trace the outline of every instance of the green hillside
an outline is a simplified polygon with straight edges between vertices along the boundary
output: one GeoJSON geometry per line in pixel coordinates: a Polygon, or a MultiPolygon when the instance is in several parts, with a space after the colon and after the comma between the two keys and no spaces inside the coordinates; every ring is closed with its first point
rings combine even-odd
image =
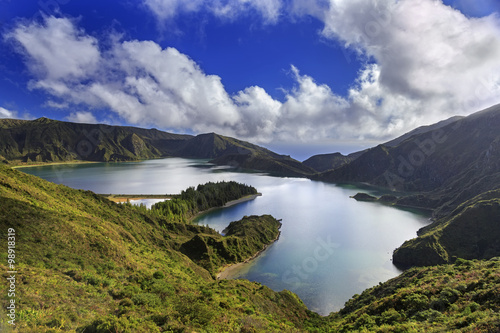
{"type": "Polygon", "coordinates": [[[335,182],[354,182],[365,183],[398,191],[406,192],[407,196],[399,199],[398,204],[419,207],[435,210],[435,216],[442,217],[448,215],[462,203],[484,192],[500,188],[500,104],[493,107],[464,118],[454,119],[443,122],[438,126],[430,126],[428,131],[421,130],[410,136],[403,136],[404,140],[393,140],[392,145],[380,145],[369,150],[351,162],[334,170],[325,172],[313,178],[320,180],[335,182]]]}
{"type": "Polygon", "coordinates": [[[448,217],[441,219],[419,231],[419,237],[406,242],[393,253],[393,263],[403,266],[423,266],[454,262],[457,258],[470,259],[488,259],[500,255],[500,189],[484,193],[462,204],[448,217]]]}
{"type": "Polygon", "coordinates": [[[72,161],[76,160],[91,161],[122,161],[155,158],[172,154],[180,143],[192,137],[190,136],[172,134],[155,130],[147,130],[138,128],[102,125],[72,123],[53,120],[45,118],[40,118],[32,121],[25,121],[5,119],[0,119],[0,154],[7,160],[15,164],[24,163],[72,161]]]}
{"type": "Polygon", "coordinates": [[[453,265],[446,265],[423,268],[414,268],[387,282],[366,290],[360,295],[355,295],[340,312],[329,316],[327,327],[332,332],[498,332],[500,328],[500,258],[495,258],[488,261],[475,261],[459,260],[453,265]]]}
{"type": "Polygon", "coordinates": [[[153,129],[146,129],[124,126],[113,126],[98,124],[84,124],[58,121],[45,118],[40,118],[32,121],[7,119],[0,119],[0,161],[13,165],[53,162],[80,161],[99,161],[103,162],[140,160],[167,157],[181,157],[207,159],[218,165],[230,165],[234,167],[264,171],[286,176],[301,176],[314,173],[314,170],[287,156],[277,154],[262,147],[243,141],[213,133],[203,134],[197,136],[173,134],[153,129]]]}
{"type": "Polygon", "coordinates": [[[214,163],[220,165],[227,165],[243,169],[249,169],[265,171],[278,175],[293,176],[303,176],[315,173],[314,170],[294,159],[289,156],[277,154],[265,148],[251,144],[247,142],[213,133],[199,135],[191,140],[187,141],[184,146],[179,152],[179,156],[184,157],[192,157],[209,158],[214,163]]]}
{"type": "MultiPolygon", "coordinates": [[[[16,332],[306,332],[368,331],[391,332],[453,331],[496,332],[500,327],[498,312],[500,305],[500,260],[466,261],[459,259],[455,264],[408,270],[401,276],[354,296],[340,312],[323,317],[309,311],[297,296],[288,291],[276,292],[262,285],[244,280],[217,280],[212,277],[223,266],[244,260],[265,247],[277,237],[281,223],[269,215],[246,217],[229,225],[223,237],[210,228],[182,223],[173,223],[161,215],[129,204],[119,205],[89,191],[76,190],[49,182],[0,165],[0,223],[3,240],[13,228],[15,236],[16,302],[16,332]]],[[[10,299],[7,282],[0,285],[0,302],[4,313],[10,299]]],[[[8,253],[3,249],[0,256],[0,264],[5,280],[8,276],[8,253]]],[[[9,318],[3,313],[0,321],[5,329],[9,318]]],[[[477,204],[489,199],[484,197],[477,204]]]]}
{"type": "MultiPolygon", "coordinates": [[[[228,252],[233,253],[248,244],[262,248],[264,243],[255,244],[255,234],[244,235],[236,234],[227,239],[206,227],[173,223],[157,215],[127,204],[119,205],[88,191],[75,190],[48,182],[0,165],[0,228],[4,240],[9,227],[15,229],[17,282],[16,286],[17,332],[123,332],[198,331],[202,329],[219,332],[242,331],[292,331],[302,327],[311,314],[295,295],[286,291],[277,293],[264,286],[246,281],[214,280],[210,273],[183,254],[182,249],[195,237],[210,238],[216,242],[227,243],[228,252]]],[[[235,262],[249,254],[241,252],[241,257],[218,255],[224,248],[217,245],[209,254],[215,266],[235,262]]],[[[279,223],[269,224],[271,217],[252,218],[257,229],[264,223],[271,229],[269,239],[277,237],[279,223]]],[[[1,251],[0,264],[4,277],[8,278],[7,253],[5,248],[1,251]]],[[[8,304],[7,283],[1,283],[0,290],[2,309],[8,304]]],[[[0,318],[5,323],[7,316],[0,318]]]]}

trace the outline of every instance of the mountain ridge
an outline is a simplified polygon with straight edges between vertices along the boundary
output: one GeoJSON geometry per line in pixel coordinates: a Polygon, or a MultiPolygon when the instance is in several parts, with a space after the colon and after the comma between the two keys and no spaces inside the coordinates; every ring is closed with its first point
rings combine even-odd
{"type": "Polygon", "coordinates": [[[313,179],[331,182],[343,182],[364,183],[397,191],[405,192],[410,194],[399,203],[434,210],[437,216],[443,216],[452,212],[458,205],[479,194],[494,189],[500,185],[500,130],[500,104],[466,117],[461,118],[436,129],[411,136],[392,147],[382,144],[370,149],[349,163],[332,170],[315,175],[313,179]],[[421,201],[422,195],[426,198],[426,202],[421,201]]]}
{"type": "Polygon", "coordinates": [[[499,104],[466,117],[454,118],[420,130],[411,132],[394,141],[392,146],[381,144],[368,150],[354,160],[335,169],[315,175],[313,179],[330,182],[362,183],[394,191],[394,195],[384,196],[379,201],[388,204],[432,210],[434,222],[430,225],[419,230],[417,238],[408,241],[393,252],[393,262],[401,267],[434,265],[455,262],[458,258],[471,259],[487,259],[500,255],[500,236],[498,203],[500,199],[500,111],[499,104]]]}
{"type": "Polygon", "coordinates": [[[34,120],[0,119],[0,155],[4,163],[21,164],[48,162],[91,161],[109,162],[114,161],[126,161],[170,157],[183,157],[209,159],[216,164],[226,164],[237,167],[275,173],[286,176],[302,176],[314,173],[315,171],[288,156],[277,154],[265,148],[240,140],[212,133],[202,134],[195,136],[169,133],[153,129],[146,129],[129,126],[115,126],[100,124],[83,124],[53,120],[44,117],[34,120]]]}

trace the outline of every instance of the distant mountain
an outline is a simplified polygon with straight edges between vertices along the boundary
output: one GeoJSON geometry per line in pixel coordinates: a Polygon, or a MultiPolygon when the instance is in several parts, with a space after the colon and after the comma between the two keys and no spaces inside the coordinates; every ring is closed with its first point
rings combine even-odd
{"type": "Polygon", "coordinates": [[[318,172],[322,172],[330,170],[335,169],[351,162],[358,157],[364,153],[360,152],[350,154],[346,156],[338,152],[336,153],[315,155],[302,162],[305,165],[313,169],[318,172]]]}
{"type": "MultiPolygon", "coordinates": [[[[361,151],[352,153],[346,156],[338,152],[336,153],[315,155],[302,162],[303,164],[319,172],[323,172],[335,169],[352,162],[358,157],[364,154],[368,150],[363,150],[361,151]]],[[[431,125],[419,127],[399,137],[385,143],[383,145],[387,147],[393,147],[398,145],[407,139],[411,138],[413,136],[437,130],[447,125],[464,118],[460,116],[455,116],[431,125]]]]}
{"type": "Polygon", "coordinates": [[[369,184],[394,190],[394,195],[383,196],[380,201],[390,204],[432,209],[435,222],[419,231],[419,237],[406,242],[393,253],[393,262],[402,267],[432,265],[455,262],[456,258],[471,259],[488,259],[500,255],[500,162],[500,104],[467,117],[455,117],[433,125],[419,128],[387,143],[371,148],[352,161],[329,171],[313,176],[314,179],[332,182],[349,182],[369,184]]]}
{"type": "Polygon", "coordinates": [[[289,156],[279,155],[261,147],[239,140],[211,133],[195,136],[174,134],[152,129],[146,129],[124,126],[113,126],[98,124],[84,124],[58,121],[45,118],[40,118],[32,121],[7,119],[0,119],[0,160],[9,161],[13,164],[39,162],[52,162],[82,160],[87,161],[126,161],[167,157],[185,157],[211,159],[215,164],[228,164],[243,168],[277,173],[288,176],[302,176],[315,172],[289,156]]]}
{"type": "Polygon", "coordinates": [[[228,165],[239,168],[248,169],[261,170],[274,173],[281,175],[296,176],[303,176],[315,173],[315,171],[299,162],[286,155],[279,155],[267,149],[247,142],[213,133],[202,134],[184,142],[176,153],[180,157],[210,158],[212,162],[219,165],[228,165]]]}
{"type": "Polygon", "coordinates": [[[360,182],[409,193],[409,195],[399,199],[398,204],[434,209],[437,216],[443,216],[452,212],[458,205],[484,192],[500,188],[500,104],[493,107],[464,118],[449,122],[443,126],[435,126],[429,131],[421,131],[402,140],[395,140],[401,142],[393,146],[381,145],[370,149],[351,162],[336,169],[322,173],[313,178],[319,180],[333,182],[360,182]]]}

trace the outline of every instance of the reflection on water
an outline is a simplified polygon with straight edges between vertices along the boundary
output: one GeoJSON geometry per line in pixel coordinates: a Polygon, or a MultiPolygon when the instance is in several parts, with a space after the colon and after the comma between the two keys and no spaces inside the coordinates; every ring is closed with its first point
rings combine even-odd
{"type": "Polygon", "coordinates": [[[223,209],[215,210],[198,218],[196,223],[209,225],[220,232],[232,221],[238,220],[247,215],[271,214],[283,222],[280,239],[255,260],[232,273],[232,278],[244,278],[262,283],[275,290],[288,289],[298,294],[310,309],[325,314],[340,309],[351,296],[399,274],[391,262],[392,251],[406,240],[415,237],[417,230],[428,223],[427,217],[410,212],[370,202],[359,202],[349,198],[360,190],[352,186],[339,186],[304,179],[271,177],[260,173],[236,173],[225,167],[215,167],[202,160],[171,158],[167,159],[126,163],[67,165],[60,165],[22,169],[22,171],[34,174],[54,182],[99,193],[128,194],[175,194],[188,187],[211,181],[233,180],[256,187],[263,195],[253,200],[223,209]]]}

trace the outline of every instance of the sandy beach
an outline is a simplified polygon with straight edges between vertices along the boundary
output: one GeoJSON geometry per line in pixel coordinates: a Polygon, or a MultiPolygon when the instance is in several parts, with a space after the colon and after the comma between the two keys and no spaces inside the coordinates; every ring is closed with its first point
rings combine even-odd
{"type": "Polygon", "coordinates": [[[279,232],[276,238],[270,243],[264,246],[264,248],[249,258],[242,262],[233,264],[227,265],[221,268],[221,270],[216,276],[217,280],[221,279],[225,279],[232,275],[232,274],[240,269],[244,265],[249,263],[253,260],[260,256],[267,248],[278,240],[280,236],[281,232],[279,232]]]}
{"type": "Polygon", "coordinates": [[[101,162],[87,161],[69,161],[65,162],[36,162],[28,164],[21,164],[10,166],[10,167],[14,169],[25,168],[35,167],[44,166],[60,165],[81,164],[92,164],[99,163],[101,162]]]}
{"type": "Polygon", "coordinates": [[[130,201],[134,200],[151,199],[170,199],[174,196],[172,195],[128,195],[108,194],[100,194],[112,201],[118,203],[130,201]]]}

